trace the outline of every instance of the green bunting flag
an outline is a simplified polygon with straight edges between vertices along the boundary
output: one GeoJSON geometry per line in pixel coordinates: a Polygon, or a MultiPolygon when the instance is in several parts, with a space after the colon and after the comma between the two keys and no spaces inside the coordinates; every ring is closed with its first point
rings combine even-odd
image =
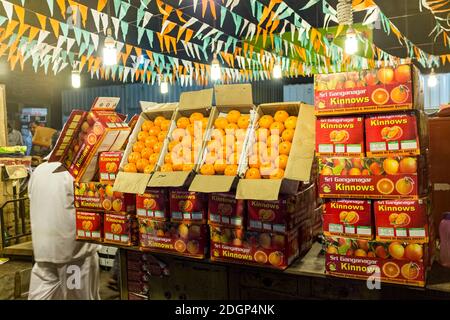
{"type": "Polygon", "coordinates": [[[54,0],[47,0],[47,2],[52,18],[53,16],[53,10],[54,4],[54,0]]]}
{"type": "Polygon", "coordinates": [[[123,21],[121,21],[121,27],[123,36],[123,40],[126,41],[126,37],[128,32],[129,26],[127,22],[123,21]]]}
{"type": "Polygon", "coordinates": [[[151,48],[153,48],[153,42],[154,34],[152,30],[147,29],[146,32],[147,37],[151,48]]]}

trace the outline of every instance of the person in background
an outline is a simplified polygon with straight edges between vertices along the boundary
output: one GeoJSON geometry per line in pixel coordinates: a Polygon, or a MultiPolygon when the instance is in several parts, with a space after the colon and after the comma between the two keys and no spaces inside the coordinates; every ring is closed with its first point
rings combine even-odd
{"type": "Polygon", "coordinates": [[[27,150],[26,154],[28,155],[32,155],[32,151],[33,147],[32,140],[35,133],[36,129],[39,125],[40,124],[36,121],[32,121],[34,122],[30,122],[28,126],[28,132],[25,137],[25,145],[27,146],[27,150]]]}
{"type": "Polygon", "coordinates": [[[16,130],[11,122],[8,121],[7,125],[8,135],[8,146],[20,146],[24,145],[24,143],[21,132],[17,130],[16,130]]]}
{"type": "MultiPolygon", "coordinates": [[[[97,252],[98,246],[91,244],[76,241],[76,217],[74,205],[74,198],[73,177],[63,168],[59,162],[44,162],[37,167],[31,176],[28,188],[30,203],[30,215],[35,263],[32,269],[28,300],[99,300],[99,258],[97,252]]],[[[53,138],[52,145],[56,145],[57,133],[53,138]]]]}

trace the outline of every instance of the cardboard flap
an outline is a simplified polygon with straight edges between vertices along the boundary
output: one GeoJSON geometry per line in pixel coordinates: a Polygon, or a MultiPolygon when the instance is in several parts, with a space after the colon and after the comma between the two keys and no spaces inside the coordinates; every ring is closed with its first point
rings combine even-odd
{"type": "Polygon", "coordinates": [[[213,88],[196,91],[186,92],[181,93],[179,102],[178,106],[180,110],[199,109],[212,107],[213,95],[213,88]]]}
{"type": "Polygon", "coordinates": [[[3,166],[4,170],[3,175],[3,180],[7,180],[18,179],[26,178],[28,174],[27,168],[25,166],[21,165],[5,165],[7,166],[3,166]]]}
{"type": "Polygon", "coordinates": [[[149,112],[162,111],[160,112],[167,111],[173,111],[178,107],[178,103],[159,103],[143,101],[140,101],[140,106],[142,111],[145,112],[149,112]]]}
{"type": "Polygon", "coordinates": [[[128,193],[139,194],[143,194],[151,177],[150,174],[137,173],[133,173],[119,172],[114,183],[113,190],[114,191],[128,193]]]}
{"type": "Polygon", "coordinates": [[[32,143],[36,145],[49,148],[52,144],[52,139],[53,135],[58,131],[52,128],[44,127],[37,126],[35,134],[32,139],[32,143]]]}
{"type": "Polygon", "coordinates": [[[184,185],[192,172],[190,171],[181,171],[177,172],[155,172],[148,183],[148,187],[180,187],[184,185]]]}
{"type": "Polygon", "coordinates": [[[277,200],[282,183],[282,179],[272,180],[264,180],[258,179],[250,180],[241,179],[238,184],[237,189],[236,195],[236,199],[266,200],[277,200]]]}
{"type": "Polygon", "coordinates": [[[121,98],[117,97],[97,97],[94,101],[91,110],[111,110],[111,111],[115,110],[121,98]]]}
{"type": "Polygon", "coordinates": [[[231,85],[218,85],[214,86],[216,106],[253,106],[252,89],[251,84],[233,84],[231,85]]]}
{"type": "Polygon", "coordinates": [[[314,107],[308,105],[302,104],[299,112],[297,125],[292,143],[293,147],[291,151],[285,173],[285,177],[292,180],[309,181],[311,175],[311,171],[314,158],[315,146],[315,124],[316,118],[314,114],[314,107]]]}
{"type": "Polygon", "coordinates": [[[191,184],[189,188],[189,191],[209,193],[223,192],[227,192],[231,189],[236,178],[235,176],[212,176],[196,175],[191,184]]]}

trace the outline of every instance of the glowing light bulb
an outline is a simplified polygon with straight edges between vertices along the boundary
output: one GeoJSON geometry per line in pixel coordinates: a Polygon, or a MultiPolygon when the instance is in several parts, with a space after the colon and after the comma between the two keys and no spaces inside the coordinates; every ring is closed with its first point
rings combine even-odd
{"type": "Polygon", "coordinates": [[[160,90],[161,94],[167,94],[168,92],[168,82],[165,80],[163,80],[160,84],[160,90]]]}
{"type": "Polygon", "coordinates": [[[117,50],[115,44],[115,40],[112,38],[111,33],[111,29],[108,29],[108,34],[106,38],[105,37],[103,52],[103,64],[106,66],[112,66],[117,64],[117,50]]]}
{"type": "Polygon", "coordinates": [[[438,81],[438,80],[433,68],[432,68],[431,72],[428,77],[428,82],[427,80],[428,87],[435,87],[437,85],[438,81]]]}
{"type": "Polygon", "coordinates": [[[353,30],[354,29],[349,29],[347,32],[346,36],[345,45],[345,52],[348,54],[354,54],[357,52],[358,48],[358,43],[357,39],[356,34],[353,30]]]}
{"type": "Polygon", "coordinates": [[[279,62],[277,62],[274,64],[273,71],[273,75],[274,79],[281,79],[282,77],[282,70],[281,66],[279,62]]]}
{"type": "Polygon", "coordinates": [[[220,79],[221,77],[221,67],[216,54],[214,54],[214,57],[211,64],[211,79],[214,81],[216,81],[220,79]]]}
{"type": "Polygon", "coordinates": [[[75,88],[80,88],[81,84],[81,79],[80,72],[73,69],[71,77],[72,87],[75,88]]]}

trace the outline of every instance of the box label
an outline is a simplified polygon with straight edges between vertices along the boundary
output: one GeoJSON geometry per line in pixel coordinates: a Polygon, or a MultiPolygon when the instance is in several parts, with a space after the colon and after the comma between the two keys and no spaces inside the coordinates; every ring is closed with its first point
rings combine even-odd
{"type": "Polygon", "coordinates": [[[137,215],[140,217],[147,217],[152,218],[158,220],[166,221],[169,217],[169,203],[167,195],[167,191],[164,189],[147,189],[145,193],[141,195],[136,195],[136,203],[137,215]]]}
{"type": "Polygon", "coordinates": [[[100,182],[113,182],[115,179],[119,170],[120,162],[123,156],[123,152],[119,151],[117,152],[101,152],[99,156],[99,166],[100,182]]]}
{"type": "Polygon", "coordinates": [[[208,223],[212,225],[233,226],[240,227],[244,226],[244,208],[245,204],[244,200],[236,200],[234,193],[209,193],[208,210],[208,216],[209,218],[208,223]]]}
{"type": "Polygon", "coordinates": [[[124,245],[136,245],[138,238],[138,227],[136,219],[129,215],[125,216],[105,213],[104,218],[104,242],[118,243],[124,245]]]}
{"type": "Polygon", "coordinates": [[[170,190],[170,205],[171,221],[183,221],[202,222],[206,222],[207,218],[207,203],[206,205],[207,200],[206,195],[202,193],[186,191],[182,190],[170,190]]]}
{"type": "Polygon", "coordinates": [[[102,240],[102,216],[100,213],[86,212],[76,211],[76,239],[90,239],[100,241],[102,240]]]}

